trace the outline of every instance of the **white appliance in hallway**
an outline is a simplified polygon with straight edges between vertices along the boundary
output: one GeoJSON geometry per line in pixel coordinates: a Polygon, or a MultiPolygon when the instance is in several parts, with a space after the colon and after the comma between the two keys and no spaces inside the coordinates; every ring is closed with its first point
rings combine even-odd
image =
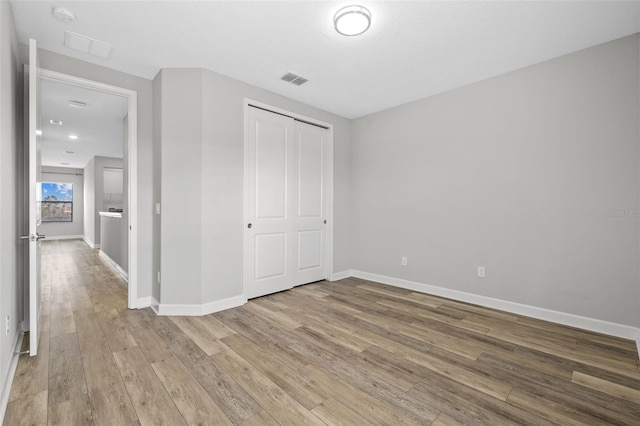
{"type": "Polygon", "coordinates": [[[293,287],[327,278],[326,229],[328,187],[327,183],[329,130],[325,128],[299,121],[293,118],[249,106],[248,121],[248,142],[246,160],[246,212],[248,221],[245,236],[245,258],[247,297],[252,298],[288,289],[293,287]]]}

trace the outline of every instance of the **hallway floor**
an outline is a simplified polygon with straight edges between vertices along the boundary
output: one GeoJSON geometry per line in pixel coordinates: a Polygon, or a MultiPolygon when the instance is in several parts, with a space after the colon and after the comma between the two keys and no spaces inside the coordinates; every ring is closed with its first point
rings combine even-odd
{"type": "Polygon", "coordinates": [[[43,245],[43,326],[38,357],[20,356],[4,425],[188,425],[417,424],[449,425],[462,424],[640,424],[640,370],[634,342],[356,279],[312,284],[253,300],[241,307],[201,317],[158,317],[149,309],[127,310],[127,285],[81,240],[44,241],[43,245]]]}

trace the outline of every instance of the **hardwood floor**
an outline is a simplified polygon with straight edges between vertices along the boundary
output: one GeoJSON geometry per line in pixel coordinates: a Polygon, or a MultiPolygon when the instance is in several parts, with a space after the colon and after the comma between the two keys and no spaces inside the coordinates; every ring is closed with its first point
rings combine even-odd
{"type": "Polygon", "coordinates": [[[356,279],[312,284],[250,301],[245,306],[202,317],[157,317],[150,309],[128,310],[125,285],[82,240],[44,242],[43,247],[43,326],[38,357],[20,357],[4,424],[117,425],[201,425],[403,424],[440,425],[473,424],[491,425],[510,424],[640,424],[640,366],[633,342],[356,279]]]}

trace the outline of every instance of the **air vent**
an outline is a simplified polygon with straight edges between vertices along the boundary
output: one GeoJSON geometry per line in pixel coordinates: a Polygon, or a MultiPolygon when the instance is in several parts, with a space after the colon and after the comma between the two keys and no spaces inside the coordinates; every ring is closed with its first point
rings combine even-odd
{"type": "Polygon", "coordinates": [[[65,31],[65,35],[64,46],[68,48],[102,58],[109,58],[114,47],[110,45],[100,41],[75,33],[69,31],[65,31]]]}
{"type": "Polygon", "coordinates": [[[309,80],[290,72],[281,77],[281,80],[291,83],[295,85],[299,86],[307,82],[309,80]]]}

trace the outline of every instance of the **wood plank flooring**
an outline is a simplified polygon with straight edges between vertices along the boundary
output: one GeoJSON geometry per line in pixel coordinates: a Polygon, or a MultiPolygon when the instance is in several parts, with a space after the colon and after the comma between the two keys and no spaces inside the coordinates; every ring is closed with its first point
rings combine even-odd
{"type": "Polygon", "coordinates": [[[570,424],[640,424],[640,366],[634,342],[356,279],[312,284],[250,301],[247,305],[203,317],[157,317],[150,309],[127,310],[126,284],[81,240],[43,242],[43,326],[38,357],[20,356],[4,425],[266,425],[341,424],[345,425],[570,424]]]}

